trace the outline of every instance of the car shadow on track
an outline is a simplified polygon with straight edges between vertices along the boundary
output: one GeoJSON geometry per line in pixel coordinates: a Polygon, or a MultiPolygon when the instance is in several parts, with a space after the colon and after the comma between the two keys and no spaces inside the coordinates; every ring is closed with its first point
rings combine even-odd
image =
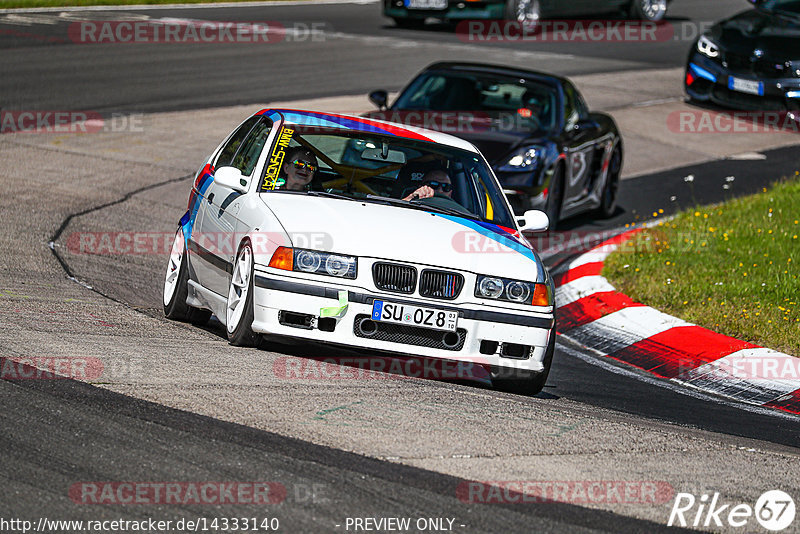
{"type": "MultiPolygon", "coordinates": [[[[272,373],[276,378],[290,380],[411,380],[416,379],[465,386],[478,389],[493,390],[489,369],[478,361],[466,361],[444,360],[413,355],[400,355],[375,351],[353,349],[343,346],[311,342],[307,340],[282,337],[263,337],[257,349],[277,355],[272,362],[272,373]]],[[[227,341],[226,329],[213,315],[208,323],[200,328],[227,341]]],[[[559,399],[557,395],[543,391],[534,396],[540,399],[559,399]]],[[[549,382],[544,388],[550,390],[557,388],[549,382]]]]}

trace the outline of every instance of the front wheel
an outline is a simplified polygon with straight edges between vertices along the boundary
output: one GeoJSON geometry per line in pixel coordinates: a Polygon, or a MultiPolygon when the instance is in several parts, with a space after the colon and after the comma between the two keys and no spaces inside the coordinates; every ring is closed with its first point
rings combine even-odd
{"type": "MultiPolygon", "coordinates": [[[[533,374],[528,374],[521,376],[500,376],[492,378],[492,382],[495,387],[501,390],[519,394],[532,396],[540,393],[546,384],[552,364],[555,347],[556,332],[554,327],[550,334],[550,338],[543,362],[544,367],[543,371],[533,374]]],[[[499,373],[506,373],[513,372],[513,370],[508,370],[504,372],[499,370],[499,373]]]]}
{"type": "Polygon", "coordinates": [[[539,0],[506,0],[505,19],[515,21],[529,30],[535,30],[539,28],[541,17],[541,8],[539,0]]]}
{"type": "Polygon", "coordinates": [[[253,254],[251,244],[246,241],[241,246],[233,268],[226,309],[226,326],[229,342],[236,346],[257,346],[260,336],[251,330],[254,317],[253,290],[254,266],[253,254]]]}
{"type": "Polygon", "coordinates": [[[665,18],[667,10],[667,0],[634,0],[631,4],[630,11],[631,16],[637,19],[654,22],[659,22],[665,18]]]}
{"type": "Polygon", "coordinates": [[[601,203],[599,209],[600,215],[604,218],[610,218],[616,210],[622,162],[622,154],[618,145],[613,152],[610,160],[605,183],[601,195],[601,203]]]}
{"type": "Polygon", "coordinates": [[[550,180],[546,202],[545,211],[549,219],[549,230],[553,231],[557,229],[563,201],[563,190],[564,184],[562,166],[557,164],[550,180]]]}
{"type": "Polygon", "coordinates": [[[188,262],[186,258],[186,246],[183,231],[180,227],[176,233],[171,250],[166,272],[163,295],[164,315],[170,319],[201,325],[206,323],[211,315],[211,311],[190,306],[186,303],[188,292],[188,262]]]}

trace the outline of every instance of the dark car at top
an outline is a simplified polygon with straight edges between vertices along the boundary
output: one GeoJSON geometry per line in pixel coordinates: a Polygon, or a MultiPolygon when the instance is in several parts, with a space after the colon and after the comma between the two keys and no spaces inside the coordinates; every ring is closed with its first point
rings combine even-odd
{"type": "MultiPolygon", "coordinates": [[[[515,212],[521,214],[530,209],[539,209],[547,212],[553,230],[560,220],[581,213],[595,211],[607,218],[615,212],[624,153],[622,140],[616,124],[609,115],[590,111],[583,98],[572,82],[565,78],[539,72],[486,64],[441,62],[429,66],[416,76],[391,105],[387,105],[388,93],[383,90],[373,91],[369,98],[381,110],[370,112],[367,116],[446,132],[462,138],[477,146],[493,168],[515,212]]],[[[428,170],[421,167],[420,176],[428,170]]]]}
{"type": "Polygon", "coordinates": [[[543,18],[570,17],[617,12],[621,11],[635,18],[650,21],[660,21],[666,16],[669,0],[465,0],[383,0],[383,14],[393,19],[399,27],[420,27],[428,17],[448,21],[502,19],[514,21],[534,26],[543,18]]]}
{"type": "Polygon", "coordinates": [[[685,77],[685,91],[695,101],[710,102],[735,109],[786,112],[800,112],[800,0],[749,0],[753,7],[715,24],[694,43],[688,58],[685,77]]]}

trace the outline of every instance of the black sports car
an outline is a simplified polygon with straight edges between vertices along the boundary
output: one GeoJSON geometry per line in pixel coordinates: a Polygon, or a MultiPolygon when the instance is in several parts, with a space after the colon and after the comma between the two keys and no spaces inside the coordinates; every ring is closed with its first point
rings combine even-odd
{"type": "Polygon", "coordinates": [[[381,90],[371,92],[370,99],[381,111],[368,113],[371,117],[444,131],[461,137],[477,146],[492,166],[515,211],[520,214],[529,209],[541,209],[547,213],[554,229],[559,220],[576,214],[594,210],[607,217],[612,215],[615,209],[623,158],[623,143],[615,122],[608,114],[590,112],[580,93],[568,79],[539,72],[482,64],[444,62],[432,64],[420,73],[400,94],[391,106],[387,107],[388,92],[381,90]]]}
{"type": "Polygon", "coordinates": [[[660,21],[665,17],[670,0],[469,0],[465,1],[431,0],[383,0],[383,12],[385,16],[393,18],[396,24],[401,27],[421,26],[428,17],[449,21],[484,19],[499,19],[514,20],[527,25],[535,25],[543,18],[568,17],[599,13],[605,13],[622,10],[635,18],[651,21],[660,21]]]}
{"type": "Polygon", "coordinates": [[[686,92],[694,100],[711,102],[736,109],[772,111],[800,111],[800,0],[749,0],[755,7],[717,23],[696,41],[689,54],[685,79],[686,92]]]}

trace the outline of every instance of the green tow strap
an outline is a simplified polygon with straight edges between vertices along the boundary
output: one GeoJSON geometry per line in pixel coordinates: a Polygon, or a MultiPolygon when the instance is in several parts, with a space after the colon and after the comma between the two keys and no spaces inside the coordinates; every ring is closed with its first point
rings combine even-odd
{"type": "Polygon", "coordinates": [[[339,306],[331,307],[324,307],[320,309],[319,317],[322,318],[331,317],[340,318],[344,316],[348,307],[348,292],[341,289],[338,293],[338,302],[339,306]]]}

